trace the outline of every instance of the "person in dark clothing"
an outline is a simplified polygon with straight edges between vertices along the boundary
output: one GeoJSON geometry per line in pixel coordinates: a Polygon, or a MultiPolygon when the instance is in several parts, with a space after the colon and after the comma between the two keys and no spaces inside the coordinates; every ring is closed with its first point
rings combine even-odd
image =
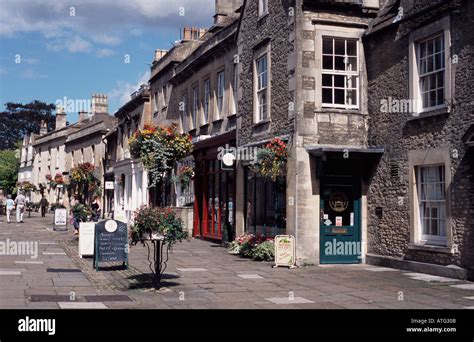
{"type": "Polygon", "coordinates": [[[100,207],[99,198],[95,198],[93,204],[91,205],[92,213],[92,219],[95,223],[96,222],[99,220],[100,216],[100,207]]]}
{"type": "Polygon", "coordinates": [[[41,212],[41,216],[44,217],[45,217],[46,211],[49,204],[45,196],[43,194],[42,197],[40,201],[41,212]]]}

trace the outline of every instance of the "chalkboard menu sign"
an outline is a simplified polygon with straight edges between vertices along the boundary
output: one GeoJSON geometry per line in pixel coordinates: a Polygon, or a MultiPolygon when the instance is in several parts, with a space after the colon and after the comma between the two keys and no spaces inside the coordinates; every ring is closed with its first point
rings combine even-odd
{"type": "Polygon", "coordinates": [[[128,240],[128,233],[127,224],[123,222],[114,220],[106,220],[95,224],[95,247],[94,266],[98,271],[99,267],[99,262],[122,262],[125,267],[128,267],[128,253],[129,249],[128,240]]]}

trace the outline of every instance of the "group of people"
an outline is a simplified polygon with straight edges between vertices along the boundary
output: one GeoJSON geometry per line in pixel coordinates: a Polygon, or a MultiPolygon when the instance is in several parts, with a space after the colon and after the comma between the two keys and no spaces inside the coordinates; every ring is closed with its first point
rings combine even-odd
{"type": "Polygon", "coordinates": [[[6,208],[7,222],[11,224],[11,219],[13,212],[16,207],[16,219],[17,223],[24,223],[23,219],[24,213],[25,212],[28,201],[27,197],[24,196],[23,192],[20,192],[17,197],[13,200],[11,195],[7,195],[6,208]]]}
{"type": "MultiPolygon", "coordinates": [[[[24,195],[23,191],[20,191],[17,197],[13,200],[11,195],[7,195],[6,206],[6,210],[7,222],[11,223],[13,212],[16,208],[16,219],[17,223],[24,223],[23,219],[24,215],[29,199],[24,195]]],[[[75,230],[74,235],[77,235],[79,231],[79,225],[81,221],[81,218],[77,216],[73,210],[74,206],[81,203],[73,197],[72,197],[70,201],[70,211],[71,223],[75,230]]],[[[96,197],[93,202],[91,206],[92,214],[91,218],[95,223],[99,220],[101,211],[100,208],[100,201],[98,197],[96,197]]],[[[40,200],[41,216],[45,217],[47,209],[49,204],[44,194],[40,200]]]]}

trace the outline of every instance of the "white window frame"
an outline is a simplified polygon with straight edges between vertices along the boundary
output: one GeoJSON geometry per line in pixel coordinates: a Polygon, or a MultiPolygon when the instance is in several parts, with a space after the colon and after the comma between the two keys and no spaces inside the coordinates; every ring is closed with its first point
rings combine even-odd
{"type": "Polygon", "coordinates": [[[208,78],[204,80],[204,99],[203,118],[203,124],[207,124],[209,122],[209,118],[211,102],[211,89],[210,78],[208,78]]]}
{"type": "MultiPolygon", "coordinates": [[[[330,36],[323,35],[321,38],[321,94],[323,89],[332,89],[332,103],[324,103],[322,94],[321,96],[321,106],[325,108],[359,109],[361,96],[360,95],[360,39],[350,37],[330,36]],[[347,54],[347,41],[354,41],[356,45],[356,62],[357,70],[347,70],[348,61],[346,60],[350,57],[347,54]],[[335,76],[344,76],[344,94],[345,104],[339,104],[335,103],[335,90],[337,89],[341,90],[341,88],[335,86],[335,76]],[[340,40],[344,41],[344,55],[336,55],[335,50],[336,40],[340,40]],[[346,70],[336,70],[335,65],[336,57],[343,57],[345,61],[346,70]],[[331,54],[324,54],[323,48],[324,44],[324,40],[332,40],[333,50],[331,54]],[[347,92],[356,90],[356,104],[350,104],[346,103],[347,99],[347,92]],[[332,69],[324,69],[323,65],[324,57],[331,56],[332,58],[332,69]],[[322,79],[324,75],[328,75],[332,77],[332,83],[331,87],[323,86],[322,79]],[[349,77],[356,77],[356,88],[349,88],[347,84],[349,77]]],[[[351,58],[355,58],[352,55],[351,58]]]]}
{"type": "Polygon", "coordinates": [[[56,149],[56,161],[55,166],[57,170],[59,167],[60,160],[59,155],[60,148],[58,146],[56,149]]]}
{"type": "Polygon", "coordinates": [[[268,0],[258,0],[258,18],[261,18],[269,14],[268,9],[268,0]]]}
{"type": "Polygon", "coordinates": [[[194,85],[192,89],[192,111],[191,115],[192,117],[192,121],[193,129],[196,129],[198,125],[197,121],[199,109],[199,90],[198,85],[194,85]]]}
{"type": "Polygon", "coordinates": [[[411,32],[409,38],[409,78],[410,98],[412,102],[415,113],[421,114],[427,112],[443,109],[450,109],[448,104],[451,99],[452,94],[451,89],[451,59],[450,50],[451,46],[450,27],[450,18],[447,16],[437,21],[411,32]],[[421,91],[420,72],[419,67],[420,43],[430,39],[440,34],[443,35],[444,41],[444,100],[442,104],[430,107],[423,108],[423,104],[421,91]]]}
{"type": "Polygon", "coordinates": [[[166,108],[167,106],[167,85],[165,84],[162,88],[162,109],[166,108]]]}
{"type": "Polygon", "coordinates": [[[189,130],[189,118],[187,109],[188,105],[188,96],[187,92],[185,93],[183,93],[181,97],[181,101],[184,105],[184,108],[181,112],[180,110],[181,115],[182,127],[183,132],[187,133],[189,130]]]}
{"type": "Polygon", "coordinates": [[[223,114],[224,105],[225,85],[225,72],[226,71],[222,70],[221,71],[217,73],[217,112],[216,119],[218,119],[222,118],[223,114]]]}
{"type": "Polygon", "coordinates": [[[153,107],[153,113],[155,117],[158,112],[158,93],[159,95],[158,91],[156,91],[154,92],[153,107]]]}
{"type": "Polygon", "coordinates": [[[268,121],[271,119],[271,84],[272,80],[271,69],[271,48],[270,44],[267,44],[255,52],[254,51],[253,72],[253,83],[254,115],[253,114],[255,124],[268,121]],[[263,59],[261,58],[266,58],[266,86],[259,88],[259,83],[262,79],[263,73],[259,73],[258,66],[259,61],[263,59]],[[264,112],[262,114],[261,108],[264,106],[261,102],[261,95],[266,95],[265,108],[264,112]]]}
{"type": "Polygon", "coordinates": [[[231,104],[232,104],[231,114],[236,114],[237,112],[237,100],[238,92],[237,94],[238,88],[238,76],[239,78],[238,72],[238,68],[239,64],[234,62],[233,66],[232,93],[231,91],[232,100],[231,104]]]}
{"type": "Polygon", "coordinates": [[[445,45],[445,38],[442,31],[432,36],[424,39],[416,43],[417,55],[416,57],[417,61],[419,84],[419,90],[421,99],[422,109],[424,111],[439,108],[444,106],[445,98],[445,81],[446,73],[445,56],[446,52],[445,45]],[[428,46],[428,42],[432,42],[434,49],[436,49],[436,39],[441,37],[442,49],[440,52],[429,53],[425,51],[426,55],[422,58],[425,60],[425,67],[428,68],[428,59],[432,59],[433,66],[433,70],[424,72],[421,70],[423,65],[421,56],[422,44],[428,46]],[[424,95],[427,93],[429,103],[430,93],[434,91],[437,103],[439,101],[437,92],[442,88],[443,94],[442,103],[431,106],[425,106],[424,95]],[[436,86],[433,88],[429,87],[428,91],[424,92],[422,84],[425,78],[430,85],[430,76],[432,76],[435,75],[436,86]],[[435,70],[435,55],[441,55],[443,66],[435,70]],[[443,75],[443,84],[440,86],[436,77],[439,73],[443,75]]]}
{"type": "MultiPolygon", "coordinates": [[[[427,243],[425,244],[447,246],[446,201],[446,189],[445,168],[445,164],[436,164],[434,165],[422,165],[417,167],[416,170],[419,212],[418,218],[421,229],[421,241],[427,243]],[[442,221],[442,228],[444,231],[444,235],[440,234],[434,235],[425,232],[430,228],[425,226],[425,214],[424,209],[426,204],[429,208],[433,208],[439,205],[444,209],[444,217],[439,216],[435,218],[430,216],[428,217],[430,226],[433,222],[433,220],[442,221]],[[423,171],[438,167],[442,167],[442,182],[421,182],[422,175],[423,171]],[[424,192],[423,187],[435,186],[441,184],[443,187],[443,199],[424,199],[422,195],[424,192]]],[[[438,222],[438,232],[441,228],[438,222]]],[[[438,210],[438,212],[443,212],[443,210],[438,210]]]]}
{"type": "Polygon", "coordinates": [[[410,243],[416,246],[436,246],[442,248],[453,248],[451,209],[451,197],[450,190],[452,177],[451,172],[451,152],[449,147],[442,147],[425,150],[408,150],[409,179],[410,229],[410,243]],[[421,167],[436,166],[440,165],[444,166],[445,222],[445,239],[440,239],[432,238],[423,232],[423,226],[421,220],[423,215],[420,211],[421,195],[419,181],[419,171],[421,167]]]}

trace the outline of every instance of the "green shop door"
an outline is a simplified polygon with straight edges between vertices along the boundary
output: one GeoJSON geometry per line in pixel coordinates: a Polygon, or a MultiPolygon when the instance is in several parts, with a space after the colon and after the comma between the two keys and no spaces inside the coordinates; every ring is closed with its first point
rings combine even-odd
{"type": "Polygon", "coordinates": [[[360,200],[360,184],[361,180],[360,175],[360,163],[356,161],[344,160],[334,160],[326,161],[324,168],[324,172],[321,177],[320,236],[320,264],[340,264],[361,263],[361,231],[360,216],[361,211],[360,200]]]}

